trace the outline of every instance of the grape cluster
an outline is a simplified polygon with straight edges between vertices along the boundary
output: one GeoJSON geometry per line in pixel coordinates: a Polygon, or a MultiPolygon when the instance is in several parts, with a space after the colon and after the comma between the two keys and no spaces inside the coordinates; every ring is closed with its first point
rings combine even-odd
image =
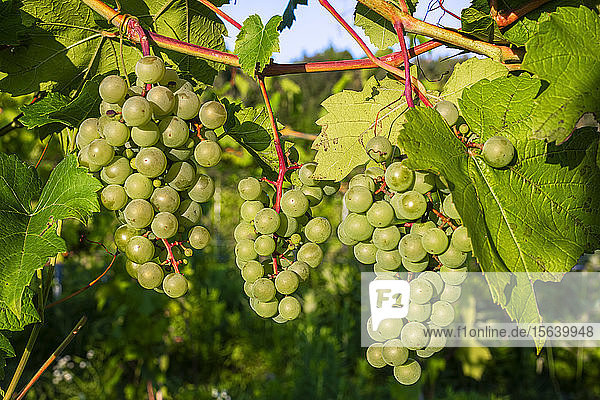
{"type": "Polygon", "coordinates": [[[186,264],[194,249],[203,249],[210,240],[210,232],[199,223],[202,213],[201,203],[209,201],[213,196],[215,187],[213,179],[205,173],[204,168],[215,166],[221,159],[222,152],[213,129],[221,127],[227,118],[226,110],[220,102],[212,101],[201,104],[200,99],[189,82],[178,77],[176,71],[166,67],[160,57],[146,56],[138,61],[135,68],[137,79],[136,85],[129,87],[125,79],[117,75],[104,77],[99,86],[101,100],[99,118],[89,118],[81,123],[76,137],[79,163],[97,175],[105,185],[100,194],[101,203],[106,209],[115,211],[119,220],[124,224],[115,230],[115,244],[120,251],[127,255],[126,270],[143,288],[156,290],[174,298],[185,295],[189,283],[179,270],[179,264],[186,264]]]}
{"type": "Polygon", "coordinates": [[[236,242],[235,253],[237,265],[245,282],[244,291],[250,299],[250,306],[260,317],[271,318],[280,324],[298,317],[301,311],[301,305],[297,297],[293,296],[300,284],[308,279],[311,268],[315,268],[322,262],[323,252],[319,245],[330,237],[333,228],[325,217],[313,217],[311,208],[319,204],[325,195],[329,196],[335,194],[340,185],[329,181],[317,181],[312,178],[316,164],[308,162],[299,169],[298,176],[302,184],[283,191],[280,201],[277,205],[277,192],[274,184],[251,177],[241,180],[238,185],[238,191],[244,201],[240,207],[241,222],[235,227],[234,235],[236,242]]]}

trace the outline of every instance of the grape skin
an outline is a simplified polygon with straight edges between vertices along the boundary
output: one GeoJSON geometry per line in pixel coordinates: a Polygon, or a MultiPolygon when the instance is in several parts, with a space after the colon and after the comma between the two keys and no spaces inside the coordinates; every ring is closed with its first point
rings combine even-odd
{"type": "Polygon", "coordinates": [[[221,149],[218,143],[211,140],[206,140],[199,142],[194,151],[194,158],[198,164],[204,167],[212,167],[218,164],[221,159],[222,153],[221,149]]]}
{"type": "Polygon", "coordinates": [[[154,211],[152,205],[145,200],[141,199],[134,199],[129,202],[125,208],[124,213],[127,224],[134,228],[140,229],[150,225],[154,215],[154,211]]]}
{"type": "Polygon", "coordinates": [[[137,76],[142,82],[147,83],[156,83],[160,81],[166,73],[166,69],[163,61],[158,57],[149,55],[141,58],[137,61],[135,68],[135,72],[137,76]]]}
{"type": "Polygon", "coordinates": [[[366,147],[366,152],[374,161],[379,162],[383,162],[389,158],[392,152],[393,147],[391,143],[388,138],[381,136],[375,136],[368,141],[366,147]]]}
{"type": "Polygon", "coordinates": [[[188,237],[190,245],[195,249],[201,250],[206,247],[210,241],[210,232],[205,227],[201,226],[194,226],[190,231],[188,237]]]}
{"type": "Polygon", "coordinates": [[[187,280],[183,275],[176,273],[169,273],[164,279],[162,285],[163,290],[169,297],[173,298],[177,298],[183,296],[187,292],[188,288],[188,284],[187,280]]]}
{"type": "Polygon", "coordinates": [[[301,306],[298,300],[294,297],[290,296],[286,296],[279,302],[278,309],[280,315],[287,320],[292,320],[296,319],[299,315],[301,311],[301,306]]]}
{"type": "Polygon", "coordinates": [[[400,383],[404,385],[411,385],[417,382],[421,375],[421,369],[420,365],[416,360],[412,359],[408,359],[406,363],[402,365],[394,366],[394,376],[396,380],[400,383]]]}
{"type": "Polygon", "coordinates": [[[119,185],[108,185],[102,190],[101,195],[101,201],[104,206],[109,210],[114,211],[123,208],[126,204],[128,200],[128,197],[123,187],[119,185]]]}
{"type": "Polygon", "coordinates": [[[146,124],[152,119],[152,109],[151,105],[144,97],[138,96],[133,96],[124,101],[122,109],[122,116],[125,122],[129,126],[141,126],[146,124]]]}
{"type": "Polygon", "coordinates": [[[515,148],[508,138],[501,136],[492,136],[484,144],[481,153],[486,163],[492,167],[497,169],[506,167],[512,162],[515,152],[515,148]]]}
{"type": "Polygon", "coordinates": [[[214,182],[210,176],[203,174],[199,174],[195,184],[193,186],[188,192],[188,196],[193,200],[199,203],[205,202],[209,200],[213,197],[215,189],[214,182]]]}
{"type": "Polygon", "coordinates": [[[216,129],[222,126],[225,122],[227,118],[227,112],[225,108],[221,103],[214,101],[210,101],[203,104],[200,109],[199,113],[199,117],[203,125],[209,129],[216,129]]]}
{"type": "Polygon", "coordinates": [[[346,206],[350,212],[359,213],[365,212],[370,208],[373,201],[373,197],[371,192],[367,188],[363,186],[356,186],[351,188],[345,193],[344,197],[344,201],[346,206]]]}
{"type": "Polygon", "coordinates": [[[163,281],[164,273],[161,267],[157,264],[153,262],[146,262],[138,267],[137,276],[138,281],[143,288],[149,289],[153,289],[159,286],[163,281]]]}
{"type": "Polygon", "coordinates": [[[322,243],[326,241],[331,235],[332,229],[331,225],[327,219],[323,217],[317,217],[309,221],[305,228],[305,234],[307,239],[312,242],[317,243],[322,243]]]}
{"type": "Polygon", "coordinates": [[[136,157],[136,167],[140,173],[150,178],[156,177],[162,174],[166,170],[167,162],[166,157],[162,151],[155,147],[148,147],[140,150],[140,151],[136,157]]]}

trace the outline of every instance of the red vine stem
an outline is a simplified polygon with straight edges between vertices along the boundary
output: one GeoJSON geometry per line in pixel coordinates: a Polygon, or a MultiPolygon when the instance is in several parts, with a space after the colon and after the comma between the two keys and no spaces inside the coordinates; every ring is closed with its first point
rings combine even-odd
{"type": "Polygon", "coordinates": [[[514,11],[507,15],[503,15],[499,13],[493,7],[491,13],[499,27],[505,27],[511,24],[521,17],[550,1],[551,0],[535,0],[526,4],[522,7],[514,11]]]}
{"type": "Polygon", "coordinates": [[[35,168],[36,170],[39,166],[46,152],[53,137],[53,135],[51,135],[42,152],[35,166],[35,168]]]}
{"type": "Polygon", "coordinates": [[[403,55],[405,78],[405,95],[408,107],[414,107],[414,103],[412,97],[412,91],[410,69],[410,64],[408,52],[405,41],[403,24],[399,21],[394,23],[394,27],[397,33],[399,42],[401,47],[401,51],[403,55]]]}
{"type": "Polygon", "coordinates": [[[180,272],[178,266],[182,261],[180,260],[176,260],[173,254],[172,249],[172,248],[178,244],[179,243],[174,243],[172,244],[168,242],[168,240],[164,239],[161,239],[167,251],[167,261],[173,266],[175,273],[180,274],[180,272]]]}
{"type": "Polygon", "coordinates": [[[456,19],[459,19],[457,20],[461,21],[461,17],[460,17],[449,10],[447,10],[443,5],[443,1],[445,0],[438,0],[438,5],[441,10],[450,15],[456,19]]]}
{"type": "Polygon", "coordinates": [[[208,0],[198,0],[198,1],[230,23],[240,30],[242,29],[242,25],[236,21],[231,17],[208,0]]]}

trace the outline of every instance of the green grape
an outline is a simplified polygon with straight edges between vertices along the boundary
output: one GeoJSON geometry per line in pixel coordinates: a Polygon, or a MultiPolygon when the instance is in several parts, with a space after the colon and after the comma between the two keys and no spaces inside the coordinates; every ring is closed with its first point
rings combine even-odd
{"type": "Polygon", "coordinates": [[[287,268],[291,271],[292,271],[297,274],[301,281],[306,281],[304,280],[308,279],[310,273],[310,269],[309,265],[305,262],[301,261],[295,261],[287,268]]]}
{"type": "Polygon", "coordinates": [[[205,130],[203,133],[203,137],[207,140],[213,141],[214,142],[218,142],[218,136],[215,132],[214,130],[205,130]]]}
{"type": "Polygon", "coordinates": [[[370,207],[373,201],[373,196],[371,192],[366,187],[362,186],[354,186],[347,191],[344,196],[344,201],[346,206],[350,212],[358,213],[362,213],[367,211],[370,207]]]}
{"type": "Polygon", "coordinates": [[[146,124],[152,119],[152,108],[150,103],[142,96],[134,96],[126,99],[122,107],[122,116],[125,122],[129,126],[141,126],[146,124]]]}
{"type": "Polygon", "coordinates": [[[256,239],[257,235],[252,224],[243,220],[235,227],[234,233],[234,237],[237,242],[243,239],[249,239],[253,240],[256,239]]]}
{"type": "Polygon", "coordinates": [[[151,224],[151,229],[154,234],[157,238],[164,239],[170,238],[176,234],[178,229],[178,222],[176,216],[169,212],[158,212],[155,216],[151,224]]]}
{"type": "Polygon", "coordinates": [[[131,237],[139,235],[140,231],[127,225],[122,225],[116,229],[114,235],[114,241],[117,247],[120,251],[125,252],[126,247],[128,242],[131,237]]]}
{"type": "Polygon", "coordinates": [[[309,206],[309,202],[307,198],[302,191],[296,189],[286,191],[282,196],[280,204],[281,204],[281,210],[290,216],[295,217],[299,217],[305,214],[308,210],[309,206]]]}
{"type": "Polygon", "coordinates": [[[320,182],[312,178],[313,175],[316,168],[317,164],[313,162],[307,163],[301,166],[301,167],[298,171],[298,177],[304,186],[317,186],[320,182]]]}
{"type": "Polygon", "coordinates": [[[99,109],[100,109],[100,115],[103,116],[110,116],[113,120],[117,120],[120,119],[120,114],[122,114],[122,102],[121,104],[117,103],[109,103],[105,101],[101,101],[99,109]]]}
{"type": "Polygon", "coordinates": [[[164,179],[166,184],[178,191],[182,191],[187,189],[191,187],[196,180],[196,171],[193,165],[189,163],[185,162],[174,162],[165,175],[164,179]]]}
{"type": "Polygon", "coordinates": [[[386,201],[381,200],[373,203],[366,213],[367,219],[372,226],[376,228],[381,228],[386,227],[390,225],[394,219],[395,215],[394,211],[391,205],[386,201]]]}
{"type": "Polygon", "coordinates": [[[265,278],[260,278],[255,281],[253,285],[252,292],[253,297],[262,302],[266,302],[270,301],[275,297],[276,291],[275,285],[271,279],[265,278]]]}
{"type": "Polygon", "coordinates": [[[307,198],[309,202],[309,207],[313,207],[321,203],[324,194],[322,188],[318,186],[302,186],[301,189],[302,193],[304,193],[307,198]]]}
{"type": "Polygon", "coordinates": [[[179,80],[180,80],[176,70],[172,68],[166,66],[165,71],[165,72],[162,77],[158,82],[161,86],[165,86],[174,91],[178,89],[175,89],[177,85],[179,80]]]}
{"type": "Polygon", "coordinates": [[[433,286],[434,290],[434,295],[438,295],[443,291],[444,283],[439,274],[433,271],[425,271],[419,275],[419,278],[425,279],[429,281],[433,286]]]}
{"type": "Polygon", "coordinates": [[[107,186],[102,190],[100,198],[102,203],[107,209],[112,211],[117,210],[123,208],[127,204],[128,198],[126,192],[122,186],[113,184],[107,186]]]}
{"type": "Polygon", "coordinates": [[[211,140],[206,140],[199,142],[194,151],[194,158],[198,164],[204,167],[212,167],[218,164],[221,159],[222,153],[221,148],[218,143],[211,140]]]}
{"type": "Polygon", "coordinates": [[[164,273],[161,267],[157,264],[153,262],[146,262],[138,267],[137,276],[138,281],[141,286],[147,289],[153,289],[159,286],[163,281],[164,273]]]}
{"type": "Polygon", "coordinates": [[[419,304],[424,304],[429,302],[433,296],[434,292],[433,288],[431,284],[428,280],[421,278],[417,278],[410,281],[410,301],[419,304]]]}
{"type": "Polygon", "coordinates": [[[464,124],[459,125],[458,129],[459,131],[462,135],[466,135],[469,131],[469,126],[467,124],[463,123],[464,124]]]}
{"type": "Polygon", "coordinates": [[[100,135],[98,123],[98,118],[88,118],[81,123],[78,130],[76,137],[76,146],[80,149],[88,145],[94,140],[100,138],[100,135]]]}
{"type": "Polygon", "coordinates": [[[447,301],[445,302],[451,303],[455,302],[460,298],[461,292],[461,286],[445,285],[443,290],[441,294],[440,295],[440,300],[447,301]]]}
{"type": "Polygon", "coordinates": [[[378,166],[372,166],[374,167],[370,167],[365,170],[365,175],[366,175],[370,177],[374,180],[380,180],[384,179],[385,175],[385,170],[382,168],[378,166]]]}
{"type": "Polygon", "coordinates": [[[326,241],[331,235],[332,229],[331,225],[327,219],[323,217],[316,217],[311,220],[306,224],[305,228],[305,232],[306,238],[310,241],[318,244],[326,241]]]}
{"type": "Polygon", "coordinates": [[[210,101],[203,104],[200,109],[199,114],[200,120],[205,127],[209,129],[216,129],[224,125],[227,119],[227,112],[224,106],[220,103],[216,101],[210,101]]]}
{"type": "Polygon", "coordinates": [[[395,162],[387,167],[385,174],[385,181],[388,187],[393,190],[399,192],[403,192],[409,189],[413,185],[415,177],[414,171],[413,171],[400,162],[395,162]]]}
{"type": "Polygon", "coordinates": [[[427,358],[432,356],[435,352],[431,351],[426,349],[422,349],[416,350],[416,355],[422,358],[427,358]]]}
{"type": "Polygon", "coordinates": [[[161,120],[159,124],[160,138],[161,143],[166,147],[175,148],[183,146],[189,140],[189,127],[185,121],[175,116],[171,116],[161,120]]]}
{"type": "Polygon", "coordinates": [[[95,139],[89,144],[88,148],[88,152],[89,162],[96,165],[104,166],[110,163],[114,156],[114,148],[107,143],[105,139],[95,139]]]}
{"type": "Polygon", "coordinates": [[[147,177],[152,178],[159,176],[166,170],[167,162],[165,154],[159,149],[155,147],[145,147],[147,148],[142,148],[136,157],[136,166],[139,172],[147,177]]]}
{"type": "MultiPolygon", "coordinates": [[[[299,233],[295,233],[291,235],[289,239],[291,244],[292,244],[295,246],[299,245],[302,241],[302,238],[299,233]]],[[[279,214],[282,215],[286,215],[284,214],[279,214]]]]}
{"type": "Polygon", "coordinates": [[[270,208],[264,208],[258,211],[254,219],[255,228],[259,233],[264,234],[273,234],[279,227],[281,219],[278,213],[274,209],[270,208]]]}
{"type": "Polygon", "coordinates": [[[375,183],[373,179],[373,178],[364,174],[357,174],[349,181],[348,188],[350,189],[356,186],[363,186],[367,188],[370,192],[374,192],[375,190],[375,183]]]}
{"type": "Polygon", "coordinates": [[[433,254],[438,254],[442,253],[447,249],[449,241],[448,237],[442,229],[438,228],[431,228],[425,231],[421,237],[421,242],[423,247],[428,253],[433,254]]]}
{"type": "Polygon", "coordinates": [[[403,326],[400,336],[401,340],[405,347],[410,350],[414,350],[426,347],[429,339],[426,335],[426,328],[423,324],[419,322],[413,321],[414,322],[409,322],[403,326]]]}
{"type": "Polygon", "coordinates": [[[309,242],[302,245],[298,251],[297,256],[297,260],[306,262],[310,267],[314,268],[318,267],[321,262],[323,258],[323,252],[319,245],[309,242]]]}
{"type": "Polygon", "coordinates": [[[202,215],[202,209],[199,203],[189,199],[184,199],[186,200],[182,200],[176,212],[177,217],[179,226],[184,228],[188,228],[196,224],[200,219],[202,215]]]}
{"type": "Polygon", "coordinates": [[[394,376],[396,380],[400,383],[404,385],[411,385],[417,382],[421,376],[421,369],[420,365],[416,360],[412,359],[408,359],[406,363],[402,365],[394,366],[394,376]]]}
{"type": "Polygon", "coordinates": [[[368,334],[371,338],[372,339],[376,341],[382,341],[386,340],[380,335],[379,331],[373,330],[372,323],[372,319],[370,316],[367,321],[367,330],[368,334]]]}
{"type": "Polygon", "coordinates": [[[241,271],[242,278],[247,282],[253,283],[264,275],[264,269],[260,262],[254,260],[246,262],[241,271]]]}
{"type": "MultiPolygon", "coordinates": [[[[431,335],[430,340],[427,346],[424,350],[433,353],[440,351],[446,346],[447,340],[444,335],[431,335]]],[[[429,322],[430,331],[442,328],[430,322],[429,322]]]]}
{"type": "Polygon", "coordinates": [[[122,120],[121,116],[120,114],[117,114],[113,115],[101,115],[98,119],[98,132],[100,135],[104,127],[108,122],[113,121],[118,121],[122,120]]]}
{"type": "Polygon", "coordinates": [[[514,157],[515,149],[512,143],[508,138],[501,136],[493,136],[486,140],[483,146],[481,154],[487,164],[494,168],[503,168],[510,164],[514,157]]]}
{"type": "Polygon", "coordinates": [[[407,317],[406,315],[407,320],[417,322],[421,322],[425,321],[430,318],[431,312],[431,304],[429,303],[422,304],[418,304],[414,302],[410,302],[407,317]]]}
{"type": "Polygon", "coordinates": [[[299,315],[301,311],[301,306],[298,300],[294,297],[290,296],[285,296],[279,303],[278,310],[280,315],[287,320],[292,320],[296,319],[299,315]]]}
{"type": "Polygon", "coordinates": [[[264,318],[269,318],[274,316],[278,311],[278,302],[275,298],[275,300],[266,302],[258,301],[255,302],[254,309],[257,314],[258,315],[264,318]]]}
{"type": "Polygon", "coordinates": [[[382,353],[383,360],[390,366],[397,366],[403,364],[408,360],[409,352],[402,344],[401,340],[397,339],[390,339],[383,344],[382,353]]]}
{"type": "Polygon", "coordinates": [[[190,230],[188,238],[191,246],[195,249],[199,250],[205,248],[208,244],[210,240],[210,232],[205,227],[201,226],[195,226],[190,230]]]}
{"type": "Polygon", "coordinates": [[[408,234],[403,236],[398,245],[398,249],[403,258],[413,262],[418,262],[422,260],[427,254],[425,250],[422,245],[421,236],[414,234],[408,234]]]}
{"type": "Polygon", "coordinates": [[[254,241],[247,239],[243,239],[236,244],[235,249],[235,255],[242,260],[249,261],[257,258],[257,254],[254,248],[254,241]]]}
{"type": "Polygon", "coordinates": [[[125,191],[130,198],[135,199],[148,199],[152,195],[154,188],[151,180],[143,175],[139,173],[134,173],[127,178],[124,184],[125,191]]]}
{"type": "Polygon", "coordinates": [[[429,263],[429,259],[428,257],[424,258],[424,260],[416,262],[413,262],[409,260],[404,257],[402,257],[402,264],[405,269],[410,272],[415,272],[415,273],[423,271],[428,267],[429,263]]]}
{"type": "Polygon", "coordinates": [[[238,191],[243,200],[258,200],[262,193],[261,185],[259,180],[253,177],[248,177],[241,180],[238,184],[238,191]]]}
{"type": "Polygon", "coordinates": [[[167,157],[171,160],[176,161],[185,161],[192,158],[196,143],[193,138],[190,137],[183,146],[176,148],[164,148],[165,153],[167,157]]]}
{"type": "Polygon", "coordinates": [[[374,229],[368,221],[366,216],[361,214],[349,213],[344,222],[344,232],[352,239],[358,241],[364,241],[369,239],[372,235],[374,229]]]}
{"type": "Polygon", "coordinates": [[[147,227],[151,222],[154,216],[154,211],[152,205],[148,201],[141,199],[134,199],[129,202],[125,208],[124,212],[124,216],[126,221],[128,225],[134,228],[139,229],[147,227]]]}
{"type": "Polygon", "coordinates": [[[168,212],[175,213],[180,205],[180,197],[176,190],[168,186],[159,187],[154,190],[150,198],[150,202],[158,212],[168,212]]]}
{"type": "Polygon", "coordinates": [[[340,182],[328,181],[322,181],[323,187],[322,185],[323,194],[327,196],[331,196],[338,192],[340,187],[340,182]]]}
{"type": "Polygon", "coordinates": [[[459,285],[464,282],[467,277],[468,272],[466,267],[453,269],[446,266],[442,266],[439,273],[443,281],[448,285],[459,285]]]}
{"type": "Polygon", "coordinates": [[[445,252],[439,255],[439,261],[444,265],[451,268],[459,268],[466,262],[467,254],[455,248],[454,246],[450,245],[445,252]]]}
{"type": "Polygon", "coordinates": [[[401,234],[398,228],[395,225],[384,228],[375,228],[373,232],[372,239],[373,243],[378,249],[385,250],[391,250],[396,248],[400,240],[401,234]]]}
{"type": "Polygon", "coordinates": [[[415,177],[414,182],[411,189],[418,192],[422,194],[426,194],[428,192],[432,191],[435,187],[435,175],[431,173],[427,172],[415,171],[415,177]]]}
{"type": "Polygon", "coordinates": [[[356,259],[363,264],[374,264],[376,261],[376,256],[377,248],[371,243],[358,242],[354,247],[353,251],[356,259]]]}
{"type": "Polygon", "coordinates": [[[243,220],[247,222],[250,222],[254,220],[258,212],[264,208],[263,204],[259,201],[245,201],[240,208],[240,215],[243,220]]]}
{"type": "Polygon", "coordinates": [[[287,295],[295,292],[298,287],[299,283],[299,279],[298,275],[294,272],[288,269],[279,272],[275,279],[275,287],[277,291],[282,294],[287,295]]]}
{"type": "Polygon", "coordinates": [[[127,93],[128,87],[126,81],[121,77],[117,75],[111,75],[104,77],[99,86],[99,93],[101,98],[105,101],[109,103],[119,103],[123,101],[127,93]]]}
{"type": "Polygon", "coordinates": [[[470,237],[469,237],[467,228],[464,226],[460,226],[452,232],[451,242],[453,246],[457,249],[461,251],[466,252],[472,251],[472,245],[470,237]]]}
{"type": "Polygon", "coordinates": [[[176,105],[174,113],[180,118],[185,120],[189,120],[194,118],[199,113],[200,107],[200,101],[198,95],[192,91],[185,89],[181,89],[176,92],[176,105]]]}
{"type": "Polygon", "coordinates": [[[397,217],[401,219],[415,220],[421,217],[425,212],[427,208],[427,201],[423,195],[415,191],[408,191],[401,194],[398,194],[392,197],[391,204],[395,211],[397,217]]]}
{"type": "Polygon", "coordinates": [[[125,263],[125,267],[127,272],[132,278],[137,279],[137,272],[139,268],[140,264],[134,262],[128,259],[126,259],[125,263]]]}
{"type": "Polygon", "coordinates": [[[281,237],[290,237],[297,231],[298,227],[298,222],[295,218],[291,217],[284,213],[279,213],[280,221],[279,226],[275,233],[281,237]]]}
{"type": "Polygon", "coordinates": [[[132,85],[134,86],[130,86],[128,89],[127,95],[130,96],[136,96],[134,95],[142,96],[144,92],[144,88],[142,86],[136,85],[132,85]]]}
{"type": "Polygon", "coordinates": [[[188,196],[193,200],[200,203],[206,202],[212,198],[214,194],[215,188],[214,181],[210,176],[203,174],[199,174],[195,183],[192,188],[188,192],[188,196]]]}
{"type": "Polygon", "coordinates": [[[391,155],[393,148],[391,143],[389,139],[385,137],[381,136],[375,136],[367,142],[366,149],[367,155],[375,161],[379,163],[386,161],[391,155]]]}
{"type": "Polygon", "coordinates": [[[392,319],[383,319],[378,326],[377,331],[380,335],[383,340],[387,340],[395,338],[399,336],[401,332],[403,325],[403,320],[394,318],[392,319]]]}
{"type": "Polygon", "coordinates": [[[126,247],[125,252],[128,259],[139,264],[142,264],[151,260],[154,256],[154,246],[152,242],[147,238],[143,236],[133,236],[128,240],[126,247]]]}
{"type": "Polygon", "coordinates": [[[381,268],[385,270],[390,271],[397,269],[401,264],[402,258],[397,250],[386,251],[378,249],[376,253],[376,259],[377,265],[381,268]]]}
{"type": "Polygon", "coordinates": [[[166,73],[166,69],[163,61],[159,57],[153,56],[148,55],[141,58],[137,61],[135,68],[135,72],[137,77],[141,82],[146,83],[156,83],[160,81],[166,73]]]}
{"type": "Polygon", "coordinates": [[[449,194],[444,200],[442,204],[443,213],[447,216],[452,219],[461,219],[461,218],[457,210],[453,201],[453,195],[449,194]]]}
{"type": "Polygon", "coordinates": [[[415,234],[421,236],[428,230],[432,228],[436,228],[435,222],[431,221],[427,221],[423,223],[416,222],[411,225],[410,232],[411,234],[415,234]]]}
{"type": "Polygon", "coordinates": [[[360,242],[349,237],[345,231],[344,224],[345,221],[341,221],[343,222],[338,225],[337,232],[337,236],[340,242],[345,245],[348,246],[353,246],[360,242]]]}
{"type": "Polygon", "coordinates": [[[112,184],[123,185],[127,178],[132,172],[129,162],[129,160],[124,157],[115,156],[110,163],[103,167],[101,171],[101,177],[102,181],[108,184],[112,184]]]}
{"type": "Polygon", "coordinates": [[[380,368],[384,367],[387,363],[383,360],[382,351],[383,345],[380,343],[374,343],[367,348],[366,355],[367,360],[370,365],[376,368],[380,368]]]}
{"type": "Polygon", "coordinates": [[[165,87],[161,86],[154,86],[148,91],[146,95],[146,99],[150,102],[152,108],[153,114],[155,118],[169,114],[173,109],[175,105],[175,97],[172,91],[165,87]]]}
{"type": "Polygon", "coordinates": [[[141,147],[147,147],[155,145],[159,141],[160,135],[158,127],[153,121],[150,121],[145,124],[139,126],[135,126],[131,128],[131,133],[130,133],[132,141],[137,145],[141,147]]]}
{"type": "Polygon", "coordinates": [[[453,306],[446,301],[438,301],[433,304],[430,318],[432,323],[441,327],[449,326],[454,320],[455,315],[453,306]]]}
{"type": "Polygon", "coordinates": [[[254,243],[254,247],[257,254],[261,256],[269,256],[275,251],[276,247],[275,241],[272,236],[268,235],[261,235],[257,237],[254,243]]]}
{"type": "Polygon", "coordinates": [[[453,126],[458,121],[459,113],[457,107],[452,103],[448,101],[441,101],[434,105],[435,110],[439,112],[442,117],[446,122],[449,126],[453,126]]]}
{"type": "Polygon", "coordinates": [[[183,296],[187,292],[188,288],[188,283],[186,278],[182,275],[178,273],[169,273],[164,279],[162,284],[162,288],[165,294],[172,298],[177,298],[183,296]]]}

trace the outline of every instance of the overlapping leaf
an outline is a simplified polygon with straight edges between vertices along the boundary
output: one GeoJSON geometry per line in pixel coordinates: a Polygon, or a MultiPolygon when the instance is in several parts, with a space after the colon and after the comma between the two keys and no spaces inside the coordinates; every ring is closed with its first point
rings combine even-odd
{"type": "Polygon", "coordinates": [[[398,36],[391,22],[379,14],[363,4],[359,2],[357,3],[354,15],[355,20],[354,21],[355,25],[361,27],[369,38],[372,44],[376,46],[379,50],[384,50],[398,43],[398,36]]]}
{"type": "Polygon", "coordinates": [[[254,76],[256,71],[261,71],[268,63],[273,53],[279,51],[279,32],[277,28],[282,20],[282,16],[273,16],[264,26],[260,17],[256,14],[250,16],[244,21],[243,26],[237,37],[235,47],[235,52],[239,57],[241,67],[244,72],[250,76],[254,76]]]}
{"type": "Polygon", "coordinates": [[[502,34],[495,20],[488,13],[484,13],[474,8],[469,7],[462,10],[461,17],[462,31],[476,37],[481,40],[489,42],[505,43],[507,41],[502,34]]]}
{"type": "Polygon", "coordinates": [[[283,16],[282,20],[277,29],[281,32],[286,28],[291,28],[292,24],[296,19],[295,14],[295,10],[298,5],[307,5],[309,0],[289,0],[285,10],[283,16]]]}

